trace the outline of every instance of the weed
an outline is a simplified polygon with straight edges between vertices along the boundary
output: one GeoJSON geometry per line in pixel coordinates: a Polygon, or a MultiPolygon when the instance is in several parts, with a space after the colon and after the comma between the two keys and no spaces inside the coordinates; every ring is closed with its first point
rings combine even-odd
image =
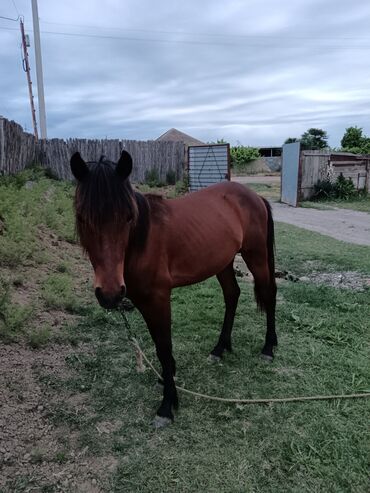
{"type": "Polygon", "coordinates": [[[34,349],[38,349],[45,346],[49,341],[52,333],[49,327],[45,326],[38,329],[34,329],[28,333],[28,342],[31,348],[34,349]]]}
{"type": "Polygon", "coordinates": [[[188,188],[186,184],[183,180],[179,180],[181,181],[177,181],[175,185],[175,192],[176,196],[179,196],[184,194],[188,192],[188,188]]]}
{"type": "Polygon", "coordinates": [[[17,288],[22,287],[24,283],[24,280],[22,276],[21,275],[17,275],[13,280],[13,286],[17,288]]]}
{"type": "Polygon", "coordinates": [[[56,454],[54,460],[56,462],[59,464],[65,464],[68,460],[68,455],[67,451],[63,450],[56,452],[56,454]]]}
{"type": "Polygon", "coordinates": [[[145,176],[145,183],[150,187],[160,187],[164,185],[164,184],[160,179],[158,170],[155,168],[151,168],[150,170],[146,171],[145,176]]]}
{"type": "Polygon", "coordinates": [[[66,263],[64,262],[60,262],[62,263],[59,263],[56,267],[57,272],[62,273],[67,273],[68,271],[68,267],[66,263]]]}
{"type": "Polygon", "coordinates": [[[17,339],[19,335],[23,330],[27,322],[32,315],[33,311],[30,306],[22,306],[11,301],[10,288],[9,282],[5,279],[0,279],[0,338],[5,342],[11,342],[17,339]]]}
{"type": "Polygon", "coordinates": [[[175,171],[170,169],[170,170],[167,171],[166,176],[166,184],[169,185],[175,185],[176,181],[176,173],[175,171]]]}
{"type": "Polygon", "coordinates": [[[72,313],[76,313],[80,311],[81,307],[73,290],[73,280],[67,273],[56,273],[48,276],[48,278],[44,281],[42,289],[42,296],[46,303],[47,307],[55,309],[65,309],[72,313]]]}
{"type": "Polygon", "coordinates": [[[43,462],[44,458],[44,454],[40,449],[36,449],[32,451],[31,454],[30,460],[31,464],[40,464],[43,462]]]}

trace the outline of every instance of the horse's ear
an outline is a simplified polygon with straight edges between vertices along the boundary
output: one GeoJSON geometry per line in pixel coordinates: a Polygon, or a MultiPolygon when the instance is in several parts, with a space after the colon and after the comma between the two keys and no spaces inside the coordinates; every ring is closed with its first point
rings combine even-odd
{"type": "Polygon", "coordinates": [[[116,171],[119,176],[123,179],[126,179],[130,174],[132,170],[132,166],[133,164],[131,155],[127,152],[128,151],[123,150],[120,157],[119,161],[117,162],[116,171]]]}
{"type": "Polygon", "coordinates": [[[70,162],[70,165],[72,173],[74,176],[78,181],[82,181],[87,175],[89,171],[87,166],[85,162],[82,158],[79,152],[77,152],[72,155],[70,162]]]}

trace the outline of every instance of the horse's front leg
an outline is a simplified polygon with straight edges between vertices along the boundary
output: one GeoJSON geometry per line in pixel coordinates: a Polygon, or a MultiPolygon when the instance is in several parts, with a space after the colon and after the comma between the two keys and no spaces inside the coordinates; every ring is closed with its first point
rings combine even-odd
{"type": "Polygon", "coordinates": [[[153,423],[157,427],[165,426],[174,420],[172,409],[177,409],[178,405],[178,400],[177,393],[174,381],[175,367],[175,361],[172,355],[171,326],[170,292],[162,293],[157,292],[155,296],[146,302],[139,308],[146,322],[151,335],[156,347],[157,355],[162,367],[163,387],[163,399],[153,423]]]}

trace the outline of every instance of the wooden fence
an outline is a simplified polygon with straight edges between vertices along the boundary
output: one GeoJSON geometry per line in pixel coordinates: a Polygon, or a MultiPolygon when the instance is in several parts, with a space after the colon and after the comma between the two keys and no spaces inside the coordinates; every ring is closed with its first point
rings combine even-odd
{"type": "Polygon", "coordinates": [[[86,161],[94,161],[99,159],[102,154],[112,161],[117,161],[123,148],[132,155],[134,165],[131,180],[136,183],[145,181],[146,173],[154,169],[158,171],[158,176],[161,181],[166,181],[167,172],[173,172],[177,180],[183,178],[185,147],[182,142],[158,141],[145,141],[110,139],[51,139],[40,141],[36,143],[33,135],[24,132],[21,126],[16,123],[0,117],[0,174],[8,174],[15,173],[34,163],[38,163],[42,166],[51,170],[54,175],[62,179],[71,179],[69,161],[72,154],[78,150],[86,161]]]}
{"type": "Polygon", "coordinates": [[[313,194],[315,185],[319,180],[323,180],[327,178],[334,180],[341,174],[345,177],[351,179],[357,189],[365,189],[370,192],[370,155],[360,155],[348,153],[338,152],[333,153],[329,151],[314,151],[310,150],[301,152],[299,190],[300,200],[308,200],[313,194]]]}
{"type": "Polygon", "coordinates": [[[24,132],[21,126],[14,122],[1,117],[0,118],[0,174],[13,174],[20,171],[35,161],[38,151],[34,135],[24,132]]]}

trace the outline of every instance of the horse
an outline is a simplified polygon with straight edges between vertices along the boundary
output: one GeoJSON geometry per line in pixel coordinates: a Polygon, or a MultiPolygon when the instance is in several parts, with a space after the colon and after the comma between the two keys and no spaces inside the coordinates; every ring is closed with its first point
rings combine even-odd
{"type": "Polygon", "coordinates": [[[232,351],[231,334],[240,291],[232,263],[239,252],[253,276],[255,297],[258,307],[266,313],[267,331],[261,356],[272,361],[274,347],[278,345],[275,324],[276,289],[274,259],[274,225],[269,202],[246,187],[235,182],[222,182],[174,199],[167,199],[151,194],[141,194],[132,188],[129,178],[133,165],[131,155],[123,149],[117,164],[102,157],[98,162],[85,162],[78,152],[73,154],[70,160],[71,171],[77,182],[74,203],[77,231],[81,246],[89,256],[94,272],[95,295],[100,305],[107,309],[115,309],[126,296],[142,314],[156,348],[156,353],[162,368],[163,398],[154,420],[155,427],[166,426],[174,421],[173,410],[178,409],[178,398],[175,383],[176,364],[172,352],[170,295],[173,288],[194,284],[216,275],[223,292],[225,307],[224,320],[218,341],[211,353],[211,358],[220,359],[225,351],[232,351]]]}

